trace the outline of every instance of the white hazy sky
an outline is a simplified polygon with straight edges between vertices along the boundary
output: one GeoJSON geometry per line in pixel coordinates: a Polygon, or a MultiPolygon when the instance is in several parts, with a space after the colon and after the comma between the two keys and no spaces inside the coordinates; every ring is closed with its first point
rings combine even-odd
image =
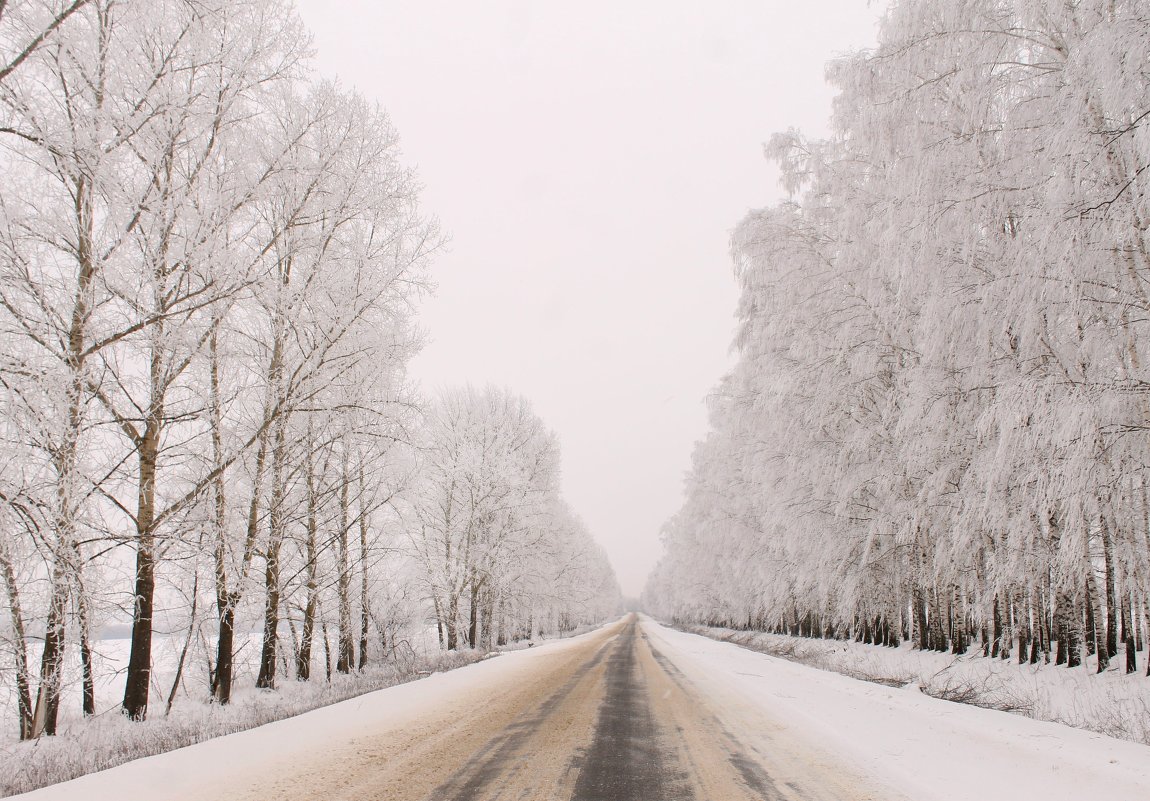
{"type": "Polygon", "coordinates": [[[660,550],[659,529],[678,507],[693,444],[707,429],[705,397],[731,363],[729,349],[737,294],[727,257],[730,231],[746,211],[778,200],[775,172],[762,156],[762,143],[775,131],[793,126],[814,134],[825,132],[832,94],[823,79],[825,60],[873,43],[880,5],[861,0],[616,0],[608,2],[297,0],[303,18],[315,34],[319,68],[385,106],[400,132],[406,162],[417,167],[425,186],[424,207],[439,216],[453,243],[433,267],[439,290],[420,312],[432,340],[411,371],[428,389],[465,382],[506,386],[527,397],[563,443],[564,494],[606,549],[626,594],[637,595],[660,550]]]}

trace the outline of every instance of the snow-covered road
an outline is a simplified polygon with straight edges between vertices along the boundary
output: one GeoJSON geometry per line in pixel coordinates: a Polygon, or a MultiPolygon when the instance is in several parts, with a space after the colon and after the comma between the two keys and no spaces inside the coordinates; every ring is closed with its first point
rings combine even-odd
{"type": "Polygon", "coordinates": [[[932,801],[948,799],[1076,799],[1099,792],[1118,801],[1150,797],[1150,748],[1058,726],[928,698],[912,691],[867,684],[628,617],[584,636],[498,657],[461,669],[385,690],[256,729],[132,763],[20,797],[29,801],[170,801],[306,799],[467,799],[671,800],[726,801],[761,799],[932,801]]]}

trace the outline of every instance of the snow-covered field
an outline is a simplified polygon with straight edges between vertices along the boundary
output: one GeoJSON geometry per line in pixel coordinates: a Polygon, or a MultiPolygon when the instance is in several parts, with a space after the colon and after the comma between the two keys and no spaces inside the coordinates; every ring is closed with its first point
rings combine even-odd
{"type": "Polygon", "coordinates": [[[1052,664],[1018,665],[1015,660],[987,659],[976,646],[963,656],[914,649],[909,642],[893,648],[848,641],[808,639],[774,634],[695,626],[690,631],[819,668],[940,698],[1016,713],[1039,720],[1059,723],[1150,746],[1150,677],[1145,676],[1146,652],[1139,652],[1138,661],[1144,668],[1129,675],[1121,671],[1121,655],[1108,670],[1098,676],[1094,657],[1088,658],[1081,667],[1070,669],[1052,664]]]}

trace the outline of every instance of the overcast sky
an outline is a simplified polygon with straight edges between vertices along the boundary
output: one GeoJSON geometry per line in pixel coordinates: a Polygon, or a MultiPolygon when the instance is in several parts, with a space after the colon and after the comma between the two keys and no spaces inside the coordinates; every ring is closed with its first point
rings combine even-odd
{"type": "Polygon", "coordinates": [[[775,173],[761,154],[770,133],[795,126],[809,133],[825,132],[832,94],[823,77],[826,59],[872,44],[881,6],[861,0],[728,0],[603,2],[298,0],[303,19],[315,31],[319,69],[383,104],[400,132],[406,162],[417,167],[425,188],[423,206],[439,217],[453,242],[433,267],[439,290],[420,312],[432,340],[411,370],[427,389],[465,382],[506,386],[527,397],[563,443],[564,494],[607,550],[626,594],[637,595],[660,550],[659,529],[678,507],[693,443],[707,431],[705,397],[731,363],[729,351],[736,295],[728,254],[729,232],[747,210],[779,200],[775,173]]]}

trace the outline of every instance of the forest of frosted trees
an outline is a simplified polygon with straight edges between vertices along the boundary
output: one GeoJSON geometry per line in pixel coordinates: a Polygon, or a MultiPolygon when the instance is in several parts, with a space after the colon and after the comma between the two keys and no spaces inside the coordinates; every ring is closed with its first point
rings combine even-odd
{"type": "Polygon", "coordinates": [[[737,363],[711,398],[711,430],[696,448],[684,506],[664,528],[665,553],[646,590],[647,605],[676,620],[895,644],[909,638],[919,647],[1077,666],[1095,654],[1099,672],[1112,665],[1132,673],[1150,621],[1150,178],[1150,19],[1144,2],[1127,0],[903,0],[890,5],[875,50],[835,60],[827,71],[838,91],[829,138],[815,141],[793,131],[773,136],[768,147],[790,199],[745,217],[732,238],[739,286],[737,363]]]}
{"type": "Polygon", "coordinates": [[[443,647],[480,647],[600,620],[613,611],[619,591],[605,557],[558,494],[558,445],[526,401],[502,390],[452,389],[429,403],[410,385],[405,368],[420,346],[415,307],[430,286],[429,261],[443,240],[435,221],[418,208],[418,179],[401,163],[396,132],[383,112],[354,93],[315,79],[308,65],[310,39],[287,0],[0,0],[0,438],[0,678],[16,700],[8,725],[24,739],[54,733],[65,689],[87,715],[117,708],[139,721],[183,691],[227,705],[235,684],[271,689],[284,680],[321,680],[388,657],[401,626],[438,632],[443,647]],[[122,697],[99,697],[95,637],[109,624],[131,629],[122,697]],[[152,670],[160,637],[179,660],[161,688],[152,670]],[[237,667],[236,653],[259,651],[250,675],[237,667]]]}

